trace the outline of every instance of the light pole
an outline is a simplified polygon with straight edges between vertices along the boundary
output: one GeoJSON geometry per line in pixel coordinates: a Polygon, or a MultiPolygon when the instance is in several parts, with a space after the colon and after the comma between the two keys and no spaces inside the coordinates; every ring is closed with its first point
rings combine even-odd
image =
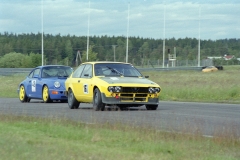
{"type": "Polygon", "coordinates": [[[117,45],[112,45],[112,46],[114,50],[114,63],[116,61],[115,56],[115,49],[117,45]]]}
{"type": "Polygon", "coordinates": [[[163,64],[162,66],[164,69],[165,65],[165,1],[164,3],[164,20],[163,33],[163,64]]]}
{"type": "Polygon", "coordinates": [[[89,9],[88,13],[89,11],[88,16],[88,25],[87,38],[87,50],[86,59],[88,62],[88,58],[89,46],[89,30],[90,16],[90,0],[89,1],[89,9]]]}
{"type": "Polygon", "coordinates": [[[41,10],[41,20],[42,34],[42,38],[41,45],[42,49],[41,47],[42,61],[42,67],[44,64],[44,58],[43,53],[44,55],[43,48],[44,50],[43,45],[43,0],[41,1],[42,3],[41,7],[42,5],[41,10]]]}
{"type": "Polygon", "coordinates": [[[199,34],[198,47],[198,67],[200,67],[200,22],[201,12],[201,8],[199,5],[199,34]]]}
{"type": "Polygon", "coordinates": [[[129,13],[130,3],[128,3],[128,12],[127,25],[127,36],[126,49],[126,63],[128,63],[128,39],[129,25],[129,13]]]}

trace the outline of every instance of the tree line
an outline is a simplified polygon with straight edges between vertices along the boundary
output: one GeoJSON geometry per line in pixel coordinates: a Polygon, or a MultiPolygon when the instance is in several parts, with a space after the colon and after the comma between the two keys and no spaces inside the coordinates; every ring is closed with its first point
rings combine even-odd
{"type": "MultiPolygon", "coordinates": [[[[41,64],[42,42],[42,33],[16,34],[5,32],[0,34],[0,67],[34,67],[41,64]],[[17,59],[18,62],[14,63],[17,59]]],[[[63,36],[59,34],[55,35],[48,34],[44,34],[43,39],[43,46],[44,64],[62,64],[72,66],[76,66],[76,58],[78,51],[82,57],[78,60],[83,62],[87,60],[87,36],[81,36],[69,35],[63,36]]],[[[109,36],[106,35],[102,36],[90,36],[89,40],[88,61],[115,61],[114,60],[125,62],[126,60],[126,36],[109,36]]],[[[162,60],[163,56],[163,39],[158,39],[135,37],[128,37],[128,62],[132,63],[142,61],[143,58],[151,61],[162,60]]],[[[233,55],[238,58],[240,58],[240,39],[234,38],[230,39],[210,40],[200,40],[201,55],[201,59],[204,59],[209,56],[216,56],[233,55]]],[[[196,60],[198,52],[198,39],[185,37],[177,39],[173,38],[165,39],[165,58],[168,59],[168,54],[172,54],[176,53],[177,60],[196,60]]]]}

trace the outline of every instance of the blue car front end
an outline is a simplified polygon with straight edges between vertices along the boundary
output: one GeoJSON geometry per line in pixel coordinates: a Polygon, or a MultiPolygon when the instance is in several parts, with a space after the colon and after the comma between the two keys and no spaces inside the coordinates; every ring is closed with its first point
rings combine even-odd
{"type": "Polygon", "coordinates": [[[57,79],[49,79],[49,81],[44,85],[47,85],[49,89],[49,95],[51,100],[67,100],[67,98],[64,94],[65,88],[65,83],[64,85],[66,78],[59,78],[57,79]]]}

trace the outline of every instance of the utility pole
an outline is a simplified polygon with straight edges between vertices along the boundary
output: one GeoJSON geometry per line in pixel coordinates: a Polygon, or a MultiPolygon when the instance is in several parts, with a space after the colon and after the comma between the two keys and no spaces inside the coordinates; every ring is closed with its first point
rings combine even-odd
{"type": "Polygon", "coordinates": [[[198,48],[198,67],[200,67],[200,19],[201,11],[201,7],[199,7],[199,35],[198,48]]]}
{"type": "MultiPolygon", "coordinates": [[[[42,44],[41,48],[42,47],[41,51],[42,55],[42,67],[44,64],[44,58],[43,53],[44,55],[44,51],[43,48],[44,50],[43,43],[43,33],[44,35],[43,30],[43,0],[40,2],[42,2],[41,11],[41,16],[42,22],[41,20],[42,24],[41,22],[42,32],[42,40],[41,44],[42,42],[41,46],[42,44]]],[[[46,64],[46,63],[45,62],[45,64],[46,64]]]]}
{"type": "Polygon", "coordinates": [[[90,0],[89,0],[89,4],[88,13],[88,25],[87,38],[87,49],[86,60],[88,61],[89,47],[89,30],[90,16],[90,0]]]}
{"type": "Polygon", "coordinates": [[[127,25],[127,36],[126,49],[126,63],[128,63],[128,41],[129,27],[129,13],[130,3],[128,3],[128,16],[127,20],[128,18],[127,25]]]}
{"type": "Polygon", "coordinates": [[[163,69],[165,66],[165,1],[164,3],[164,21],[163,34],[163,69]]]}
{"type": "Polygon", "coordinates": [[[78,50],[75,61],[76,63],[76,68],[78,65],[78,57],[80,59],[80,63],[82,63],[81,55],[79,50],[78,50]]]}
{"type": "Polygon", "coordinates": [[[112,45],[114,52],[114,63],[116,61],[115,56],[115,49],[117,45],[112,45]]]}

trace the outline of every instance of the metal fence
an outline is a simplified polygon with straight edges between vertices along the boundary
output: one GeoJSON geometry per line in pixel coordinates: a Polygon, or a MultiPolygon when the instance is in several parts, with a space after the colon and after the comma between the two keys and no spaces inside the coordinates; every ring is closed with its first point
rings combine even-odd
{"type": "MultiPolygon", "coordinates": [[[[128,62],[132,64],[141,71],[160,70],[158,71],[169,70],[200,70],[205,66],[210,66],[215,65],[211,59],[201,60],[200,65],[201,66],[197,66],[198,63],[197,60],[180,60],[168,61],[166,60],[163,66],[163,62],[162,60],[144,59],[137,61],[134,59],[130,59],[128,62]]],[[[26,74],[26,75],[34,68],[0,68],[0,75],[4,75],[21,74],[26,74]]],[[[226,61],[228,62],[224,62],[224,65],[235,65],[237,64],[232,64],[231,61],[226,61]]],[[[240,60],[239,63],[238,65],[240,65],[240,60]]],[[[68,64],[64,64],[62,65],[66,65],[68,64]]],[[[222,64],[217,64],[220,65],[222,64]]]]}

